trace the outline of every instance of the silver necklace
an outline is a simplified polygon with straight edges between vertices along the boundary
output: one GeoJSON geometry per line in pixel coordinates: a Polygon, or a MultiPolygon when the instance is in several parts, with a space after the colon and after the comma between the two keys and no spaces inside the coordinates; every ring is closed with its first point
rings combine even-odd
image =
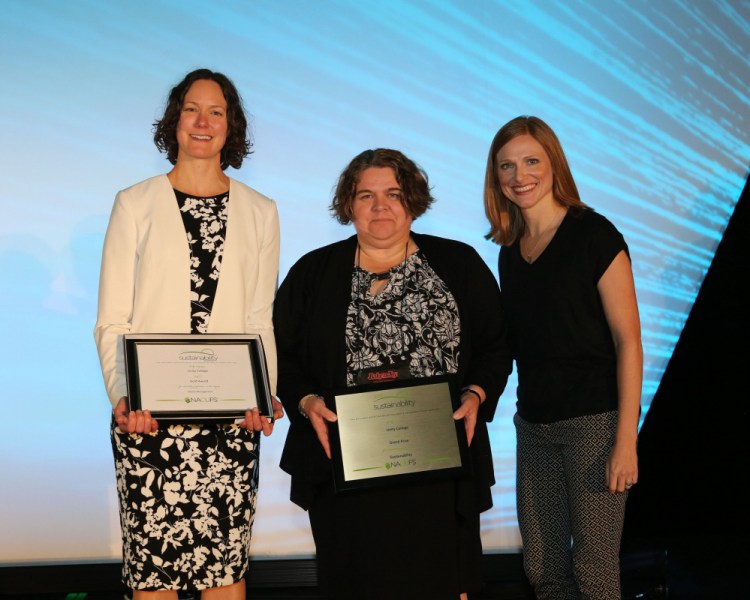
{"type": "Polygon", "coordinates": [[[547,234],[557,229],[561,223],[568,211],[564,211],[562,215],[558,220],[554,222],[543,231],[537,238],[534,244],[531,249],[526,252],[526,263],[532,263],[534,254],[542,239],[546,238],[547,234]]]}

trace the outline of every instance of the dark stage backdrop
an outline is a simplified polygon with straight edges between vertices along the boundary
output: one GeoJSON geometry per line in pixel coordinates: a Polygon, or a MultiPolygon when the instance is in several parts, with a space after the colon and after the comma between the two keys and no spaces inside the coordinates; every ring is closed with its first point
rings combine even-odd
{"type": "MultiPolygon", "coordinates": [[[[497,248],[482,238],[487,229],[481,199],[487,148],[498,126],[520,114],[536,114],[551,124],[563,142],[584,200],[616,223],[630,244],[642,317],[646,368],[643,397],[645,416],[746,178],[749,161],[750,10],[747,2],[712,0],[516,2],[287,0],[245,2],[53,0],[5,0],[0,6],[0,132],[0,262],[4,281],[0,319],[0,386],[4,418],[0,419],[0,564],[106,561],[119,559],[119,534],[108,433],[109,413],[92,337],[102,239],[116,191],[170,167],[151,142],[151,124],[159,115],[169,88],[191,69],[204,66],[225,72],[236,82],[254,119],[255,153],[241,171],[229,173],[278,201],[282,227],[281,277],[303,252],[351,234],[327,215],[331,189],[343,166],[364,148],[398,147],[427,169],[438,202],[414,227],[417,231],[457,238],[474,245],[495,272],[497,248]]],[[[263,448],[260,501],[252,550],[255,557],[309,557],[314,550],[304,513],[288,503],[288,478],[276,467],[287,426],[283,421],[263,448]]],[[[496,473],[495,506],[483,519],[483,538],[487,552],[517,551],[519,544],[515,514],[513,413],[515,380],[511,380],[491,429],[496,473]]],[[[697,414],[709,416],[707,398],[697,414]]]]}
{"type": "Polygon", "coordinates": [[[663,567],[663,580],[670,597],[684,600],[747,597],[747,566],[750,556],[747,535],[750,525],[744,482],[748,459],[748,376],[750,325],[744,284],[750,276],[750,184],[748,180],[723,237],[653,400],[652,407],[641,428],[639,440],[639,482],[628,499],[623,544],[624,559],[650,557],[652,566],[660,563],[663,567]],[[661,560],[654,560],[653,550],[658,550],[661,560]]]}

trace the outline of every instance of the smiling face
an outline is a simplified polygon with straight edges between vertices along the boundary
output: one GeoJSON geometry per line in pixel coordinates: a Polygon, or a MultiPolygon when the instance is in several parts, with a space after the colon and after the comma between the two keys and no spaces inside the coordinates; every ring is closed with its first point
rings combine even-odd
{"type": "Polygon", "coordinates": [[[406,210],[402,202],[402,190],[391,167],[369,167],[362,172],[358,181],[352,208],[352,218],[358,237],[363,244],[384,248],[388,248],[401,244],[409,237],[412,217],[406,210]]]}
{"type": "Polygon", "coordinates": [[[227,118],[227,104],[219,84],[214,81],[202,79],[194,82],[185,95],[176,132],[178,147],[178,160],[193,159],[213,159],[219,161],[221,151],[226,141],[228,129],[227,118]]]}
{"type": "Polygon", "coordinates": [[[504,195],[522,210],[526,210],[543,203],[554,200],[552,192],[553,174],[549,157],[540,143],[535,138],[528,134],[523,134],[512,139],[499,149],[497,156],[497,174],[500,187],[504,195]]]}

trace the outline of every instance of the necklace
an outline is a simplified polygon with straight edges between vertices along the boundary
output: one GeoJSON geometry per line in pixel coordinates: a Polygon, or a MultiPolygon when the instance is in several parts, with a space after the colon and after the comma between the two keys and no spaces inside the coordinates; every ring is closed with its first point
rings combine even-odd
{"type": "Polygon", "coordinates": [[[527,263],[532,263],[533,261],[534,254],[541,241],[546,238],[547,234],[556,230],[559,226],[567,213],[567,210],[563,212],[561,217],[554,222],[539,234],[536,240],[531,249],[527,250],[525,257],[527,263]]]}
{"type": "MultiPolygon", "coordinates": [[[[365,347],[364,338],[367,333],[365,318],[360,309],[362,303],[367,304],[366,291],[363,295],[360,287],[362,276],[369,277],[370,283],[388,280],[398,269],[402,270],[401,286],[399,296],[394,298],[394,310],[398,302],[397,314],[402,315],[404,298],[406,294],[406,277],[407,273],[406,264],[410,240],[407,240],[403,262],[381,273],[373,273],[361,268],[360,263],[361,247],[357,244],[356,261],[353,285],[353,297],[351,303],[354,313],[352,318],[355,329],[354,337],[360,339],[354,344],[358,347],[358,351],[365,347]]],[[[372,368],[366,368],[362,362],[356,370],[355,381],[361,383],[371,383],[371,381],[363,381],[363,377],[367,371],[372,371],[372,368]]],[[[398,375],[402,378],[408,378],[408,367],[405,374],[398,375]]],[[[402,371],[406,368],[402,365],[395,370],[402,371]]],[[[377,294],[388,286],[387,281],[386,285],[379,289],[377,294]]],[[[394,287],[393,294],[395,296],[395,292],[399,291],[398,287],[394,287]]],[[[372,296],[376,295],[371,291],[372,296]]]]}
{"type": "MultiPolygon", "coordinates": [[[[400,265],[396,265],[385,271],[378,273],[370,273],[375,281],[381,281],[386,280],[390,278],[395,268],[399,266],[404,265],[408,257],[408,251],[410,240],[411,239],[407,239],[403,261],[400,265]]],[[[359,244],[357,245],[356,266],[360,270],[360,264],[361,248],[359,244]]]]}

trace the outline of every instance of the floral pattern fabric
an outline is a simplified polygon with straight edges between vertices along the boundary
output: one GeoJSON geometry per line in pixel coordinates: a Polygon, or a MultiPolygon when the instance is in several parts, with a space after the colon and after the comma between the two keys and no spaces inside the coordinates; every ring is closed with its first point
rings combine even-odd
{"type": "Polygon", "coordinates": [[[458,368],[460,336],[460,319],[455,299],[445,284],[429,265],[419,249],[403,263],[390,270],[387,284],[378,294],[372,295],[369,291],[376,275],[358,267],[353,271],[351,299],[347,314],[346,333],[347,386],[356,385],[358,373],[366,369],[406,364],[411,377],[426,377],[455,373],[458,368]]]}
{"type": "Polygon", "coordinates": [[[193,331],[199,333],[207,333],[211,308],[216,291],[220,272],[227,218],[228,192],[215,197],[194,197],[175,190],[187,237],[191,263],[190,277],[191,281],[192,327],[193,331]]]}
{"type": "Polygon", "coordinates": [[[191,425],[162,426],[155,435],[126,434],[113,426],[112,437],[123,540],[123,581],[130,588],[142,590],[197,590],[229,585],[243,579],[248,564],[250,539],[255,511],[258,480],[258,449],[255,435],[236,425],[191,425]]]}
{"type": "MultiPolygon", "coordinates": [[[[141,590],[198,590],[230,585],[243,579],[248,565],[249,548],[257,496],[259,456],[259,437],[235,424],[176,424],[160,427],[155,434],[123,434],[113,422],[111,437],[114,456],[123,543],[123,582],[130,588],[141,590]]],[[[176,191],[190,247],[192,333],[204,333],[208,326],[220,269],[226,225],[228,193],[216,198],[189,197],[176,191]]]]}

